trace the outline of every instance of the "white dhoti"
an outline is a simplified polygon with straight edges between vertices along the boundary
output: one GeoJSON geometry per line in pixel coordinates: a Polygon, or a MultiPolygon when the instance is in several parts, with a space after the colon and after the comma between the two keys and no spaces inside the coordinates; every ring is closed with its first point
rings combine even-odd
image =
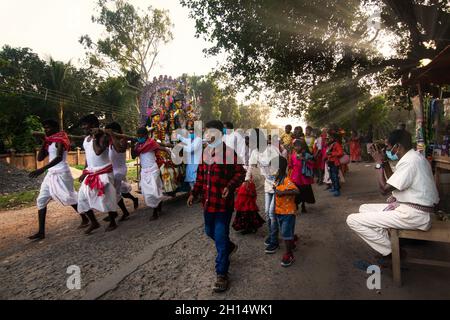
{"type": "MultiPolygon", "coordinates": [[[[87,178],[83,181],[80,188],[78,192],[78,213],[84,213],[92,209],[97,210],[101,212],[113,212],[117,211],[117,197],[116,190],[114,186],[114,178],[113,171],[109,173],[101,174],[98,177],[100,181],[104,187],[104,194],[99,196],[99,190],[95,188],[91,189],[91,187],[85,183],[87,178]]],[[[98,167],[93,169],[90,171],[95,172],[103,169],[106,167],[98,167]]]]}
{"type": "Polygon", "coordinates": [[[156,208],[162,200],[163,196],[162,190],[163,186],[161,178],[159,169],[153,168],[143,168],[141,171],[141,176],[140,185],[141,189],[146,205],[152,208],[156,208]]]}
{"type": "Polygon", "coordinates": [[[389,204],[365,204],[360,207],[358,214],[352,214],[347,217],[347,225],[353,230],[366,242],[375,250],[384,256],[388,255],[392,252],[388,229],[422,230],[427,231],[431,226],[429,213],[423,212],[406,205],[402,204],[393,211],[383,211],[389,204]]]}
{"type": "Polygon", "coordinates": [[[127,183],[126,178],[126,174],[119,173],[115,173],[114,176],[114,186],[116,190],[117,194],[117,198],[118,200],[120,199],[122,194],[125,193],[130,193],[132,190],[131,184],[127,183]]]}
{"type": "Polygon", "coordinates": [[[120,193],[122,194],[126,194],[131,192],[132,191],[132,187],[131,184],[125,181],[122,181],[121,184],[120,189],[120,193]]]}
{"type": "Polygon", "coordinates": [[[78,200],[77,199],[77,193],[74,189],[74,180],[72,176],[70,171],[64,170],[57,170],[53,171],[49,170],[42,183],[37,201],[38,210],[45,208],[52,199],[60,203],[65,206],[76,205],[78,200]]]}

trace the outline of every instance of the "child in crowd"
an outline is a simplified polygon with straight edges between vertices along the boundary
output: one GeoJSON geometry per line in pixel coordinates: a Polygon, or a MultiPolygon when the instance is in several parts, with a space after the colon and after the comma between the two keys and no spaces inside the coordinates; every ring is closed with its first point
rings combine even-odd
{"type": "Polygon", "coordinates": [[[287,175],[287,169],[288,163],[286,159],[280,156],[279,159],[279,170],[275,182],[275,216],[278,223],[282,238],[285,242],[286,247],[286,251],[282,258],[281,265],[284,267],[289,267],[295,260],[293,252],[296,246],[295,241],[295,227],[297,206],[295,198],[299,194],[299,190],[291,179],[287,175]]]}
{"type": "Polygon", "coordinates": [[[286,125],[285,129],[285,133],[282,134],[280,138],[281,142],[281,144],[285,150],[286,149],[289,154],[292,149],[292,143],[294,138],[294,134],[292,132],[292,126],[290,125],[286,125]]]}
{"type": "Polygon", "coordinates": [[[340,141],[340,134],[333,132],[329,136],[329,146],[327,152],[327,163],[329,168],[330,176],[332,184],[330,191],[334,194],[335,198],[340,196],[340,184],[339,180],[340,160],[344,153],[343,148],[340,141]]]}
{"type": "Polygon", "coordinates": [[[300,191],[299,195],[297,197],[297,204],[302,203],[301,207],[302,213],[307,213],[305,203],[313,204],[315,203],[315,199],[312,187],[311,186],[314,182],[314,160],[313,156],[310,152],[308,146],[304,140],[296,140],[294,144],[294,151],[291,156],[291,160],[289,164],[289,168],[291,173],[290,176],[292,180],[300,191]]]}

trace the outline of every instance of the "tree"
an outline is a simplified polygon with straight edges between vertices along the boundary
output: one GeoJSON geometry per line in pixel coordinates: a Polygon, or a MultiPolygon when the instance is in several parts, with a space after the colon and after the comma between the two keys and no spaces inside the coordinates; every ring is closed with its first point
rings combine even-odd
{"type": "Polygon", "coordinates": [[[30,133],[29,132],[30,124],[33,128],[33,122],[36,118],[31,119],[30,116],[34,115],[42,117],[48,117],[53,114],[53,109],[46,104],[46,102],[39,98],[38,88],[42,87],[44,81],[44,77],[46,65],[45,61],[41,60],[37,54],[33,53],[31,49],[27,48],[15,48],[5,45],[0,51],[0,138],[7,148],[13,148],[20,152],[32,151],[30,144],[34,144],[30,133]]]}
{"type": "Polygon", "coordinates": [[[137,75],[139,78],[138,84],[141,86],[149,81],[152,69],[159,52],[161,45],[166,43],[173,38],[171,31],[172,25],[167,11],[153,8],[151,6],[144,12],[136,8],[131,4],[124,0],[98,0],[98,16],[92,16],[92,21],[103,26],[106,30],[107,36],[94,42],[89,35],[85,35],[80,38],[80,42],[88,51],[88,60],[90,65],[104,71],[114,71],[120,75],[125,76],[127,75],[132,77],[137,75]]]}
{"type": "Polygon", "coordinates": [[[107,122],[116,121],[120,123],[124,132],[132,133],[136,131],[139,125],[140,116],[135,107],[134,106],[136,95],[135,91],[130,89],[127,85],[127,81],[122,77],[115,78],[108,78],[98,86],[98,99],[111,108],[105,108],[105,121],[107,122]]]}
{"type": "Polygon", "coordinates": [[[202,36],[214,44],[206,52],[212,56],[225,51],[228,55],[224,69],[239,86],[249,86],[256,90],[267,89],[273,90],[273,99],[287,101],[281,109],[283,114],[300,115],[308,108],[313,89],[318,86],[327,86],[337,81],[344,83],[355,82],[376,85],[380,90],[393,85],[419,65],[420,59],[433,57],[450,43],[450,6],[447,0],[268,0],[264,1],[244,0],[181,0],[182,4],[191,10],[191,16],[196,22],[197,36],[202,36]],[[370,27],[372,12],[380,12],[381,31],[370,27]],[[379,49],[386,41],[390,42],[391,54],[382,53],[379,49]]]}
{"type": "Polygon", "coordinates": [[[221,112],[219,106],[221,96],[219,87],[212,74],[205,76],[191,76],[187,78],[191,89],[190,95],[200,97],[200,103],[202,111],[201,114],[201,121],[208,121],[214,119],[221,119],[221,112]]]}
{"type": "Polygon", "coordinates": [[[240,105],[239,110],[240,118],[236,121],[235,126],[237,128],[247,129],[256,128],[260,128],[269,129],[272,127],[268,121],[267,115],[270,114],[270,110],[269,106],[263,104],[257,103],[253,103],[249,105],[240,105]]]}
{"type": "Polygon", "coordinates": [[[58,117],[61,130],[64,130],[64,110],[67,98],[66,95],[69,96],[73,95],[74,91],[74,84],[72,74],[73,68],[70,62],[66,63],[60,61],[56,61],[50,58],[48,67],[47,68],[47,88],[54,90],[58,94],[63,96],[57,98],[58,100],[58,117]]]}

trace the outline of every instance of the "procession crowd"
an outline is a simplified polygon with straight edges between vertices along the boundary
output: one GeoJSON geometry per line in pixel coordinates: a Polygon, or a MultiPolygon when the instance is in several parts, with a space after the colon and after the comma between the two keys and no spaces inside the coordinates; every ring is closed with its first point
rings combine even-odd
{"type": "MultiPolygon", "coordinates": [[[[131,185],[126,181],[127,169],[125,153],[129,142],[131,142],[132,158],[139,158],[140,170],[139,186],[146,205],[152,209],[151,219],[159,219],[164,194],[174,195],[174,189],[165,187],[179,180],[183,172],[182,190],[189,191],[187,203],[190,207],[197,199],[202,201],[206,233],[215,243],[217,252],[216,263],[217,278],[214,284],[214,292],[225,292],[229,286],[228,272],[231,256],[237,249],[237,245],[230,240],[230,226],[244,234],[253,233],[267,223],[266,254],[275,254],[280,247],[279,238],[283,239],[285,250],[280,263],[284,267],[289,267],[295,261],[294,254],[298,239],[295,230],[297,214],[307,212],[306,204],[312,204],[316,202],[312,184],[324,185],[336,197],[341,196],[341,185],[348,170],[349,163],[362,161],[362,136],[355,131],[347,138],[343,130],[332,126],[317,131],[309,126],[305,128],[288,126],[280,136],[255,128],[243,136],[234,128],[232,123],[215,120],[206,123],[202,137],[197,134],[192,121],[188,122],[184,132],[178,133],[173,141],[181,152],[183,164],[176,164],[175,145],[155,139],[151,128],[140,127],[134,136],[124,135],[118,123],[110,123],[101,130],[98,118],[90,113],[79,121],[85,134],[83,145],[86,156],[86,167],[79,179],[81,186],[77,193],[74,188],[74,182],[66,159],[70,144],[68,135],[60,129],[56,120],[43,121],[45,135],[35,134],[43,140],[39,155],[40,162],[48,157],[48,165],[29,174],[34,178],[47,171],[37,200],[39,223],[39,232],[29,238],[33,240],[45,238],[45,221],[47,204],[53,199],[67,206],[72,206],[82,219],[80,226],[89,234],[100,227],[95,211],[109,214],[104,220],[108,222],[107,232],[117,229],[118,207],[123,213],[118,222],[126,221],[130,216],[123,199],[132,199],[135,210],[138,206],[138,199],[131,194],[131,185]],[[256,203],[257,197],[256,186],[253,178],[258,168],[264,180],[265,220],[261,217],[256,203]],[[234,210],[236,214],[232,223],[234,210]]],[[[384,256],[390,255],[389,244],[385,229],[392,223],[404,222],[402,217],[388,219],[378,215],[378,211],[397,210],[404,207],[421,211],[427,210],[438,202],[437,196],[430,182],[428,168],[421,158],[416,158],[425,176],[417,183],[408,171],[413,167],[401,170],[401,178],[389,172],[379,180],[384,192],[397,191],[396,198],[388,207],[366,207],[357,215],[350,215],[347,223],[370,245],[384,256]],[[425,182],[428,190],[421,197],[425,202],[417,204],[411,193],[402,200],[402,192],[413,184],[425,182]],[[378,226],[377,221],[385,221],[378,226]]],[[[386,147],[391,160],[399,160],[398,155],[407,154],[412,147],[405,130],[397,130],[387,139],[386,147]],[[397,158],[392,154],[395,148],[397,158]]],[[[388,170],[385,152],[375,145],[369,145],[368,151],[382,169],[388,170]]],[[[419,225],[409,222],[409,227],[423,227],[427,224],[426,217],[422,216],[419,225]]]]}

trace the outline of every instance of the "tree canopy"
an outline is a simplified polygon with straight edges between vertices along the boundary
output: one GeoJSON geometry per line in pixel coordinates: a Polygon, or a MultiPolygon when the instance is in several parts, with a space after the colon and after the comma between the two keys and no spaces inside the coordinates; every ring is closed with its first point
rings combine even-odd
{"type": "Polygon", "coordinates": [[[364,84],[380,90],[390,89],[397,94],[406,94],[399,86],[399,80],[420,64],[421,59],[433,57],[450,43],[450,3],[446,0],[267,0],[180,0],[183,5],[187,6],[196,22],[197,35],[214,43],[205,53],[215,55],[223,51],[228,55],[224,69],[238,85],[258,90],[267,89],[273,92],[272,97],[284,102],[280,109],[284,115],[299,115],[310,107],[313,91],[319,87],[328,88],[332,84],[344,87],[364,84]]]}
{"type": "Polygon", "coordinates": [[[149,7],[144,11],[140,10],[127,1],[121,0],[98,0],[97,15],[92,16],[92,21],[104,27],[107,35],[95,41],[88,35],[84,35],[80,38],[80,42],[85,47],[90,65],[107,72],[117,72],[121,75],[134,77],[134,84],[140,87],[150,80],[151,72],[162,45],[174,38],[171,32],[172,25],[167,11],[149,7]]]}

